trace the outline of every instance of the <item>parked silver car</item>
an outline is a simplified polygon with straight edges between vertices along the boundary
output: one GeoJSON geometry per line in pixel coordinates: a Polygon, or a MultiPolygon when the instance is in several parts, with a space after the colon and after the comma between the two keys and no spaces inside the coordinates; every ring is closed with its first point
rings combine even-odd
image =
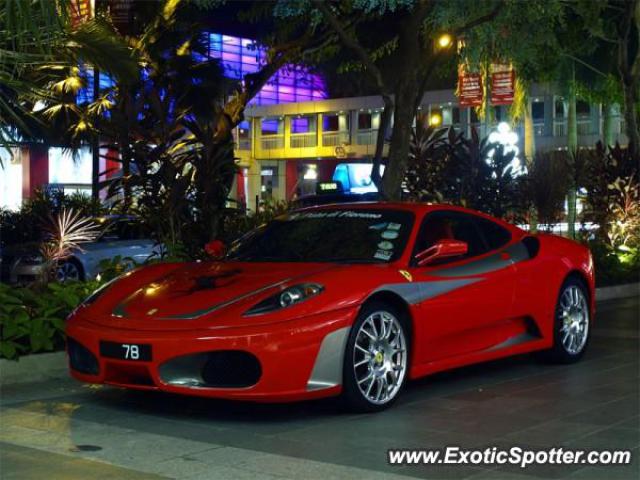
{"type": "MultiPolygon", "coordinates": [[[[72,255],[56,266],[55,274],[58,281],[79,280],[85,280],[94,278],[100,273],[99,264],[103,260],[119,256],[123,258],[131,258],[137,263],[141,263],[153,256],[160,256],[161,248],[144,231],[140,224],[133,217],[125,216],[108,216],[97,219],[98,223],[102,223],[106,226],[96,241],[81,244],[83,249],[75,250],[72,255]]],[[[42,274],[43,264],[43,259],[38,250],[38,244],[29,244],[10,246],[3,248],[0,266],[0,280],[9,283],[27,283],[33,281],[42,274]]]]}

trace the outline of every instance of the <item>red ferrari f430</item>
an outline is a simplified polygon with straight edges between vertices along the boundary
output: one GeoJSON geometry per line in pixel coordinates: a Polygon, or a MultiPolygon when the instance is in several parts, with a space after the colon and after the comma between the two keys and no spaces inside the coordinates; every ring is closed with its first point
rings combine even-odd
{"type": "Polygon", "coordinates": [[[392,404],[408,380],[442,370],[537,350],[556,362],[575,362],[585,353],[594,313],[594,275],[592,258],[587,248],[558,236],[530,233],[497,219],[466,209],[440,205],[373,202],[319,206],[293,211],[253,231],[231,245],[223,259],[191,263],[159,263],[132,271],[98,289],[67,319],[70,373],[81,381],[202,396],[259,401],[288,401],[340,395],[354,408],[364,411],[380,410],[392,404]]]}

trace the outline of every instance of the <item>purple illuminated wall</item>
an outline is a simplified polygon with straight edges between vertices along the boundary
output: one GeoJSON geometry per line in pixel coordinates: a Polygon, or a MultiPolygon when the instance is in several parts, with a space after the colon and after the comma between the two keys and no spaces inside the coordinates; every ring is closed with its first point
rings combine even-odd
{"type": "MultiPolygon", "coordinates": [[[[319,76],[311,73],[305,68],[298,66],[287,66],[278,71],[250,103],[257,105],[307,101],[327,98],[324,80],[319,76]]],[[[236,79],[242,79],[245,74],[257,71],[264,61],[264,51],[257,47],[253,40],[212,33],[209,36],[209,56],[221,59],[227,76],[236,79]]]]}

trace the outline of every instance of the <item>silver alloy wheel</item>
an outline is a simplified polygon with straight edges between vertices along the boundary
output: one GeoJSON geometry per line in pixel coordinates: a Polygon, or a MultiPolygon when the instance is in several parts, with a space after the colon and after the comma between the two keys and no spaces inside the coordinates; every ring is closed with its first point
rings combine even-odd
{"type": "Polygon", "coordinates": [[[358,388],[367,401],[377,405],[382,405],[392,400],[397,394],[403,382],[407,367],[407,348],[406,339],[400,322],[395,316],[386,311],[377,311],[370,314],[361,325],[355,339],[355,344],[353,354],[353,367],[358,388]]]}
{"type": "Polygon", "coordinates": [[[71,280],[76,281],[80,280],[80,272],[76,264],[67,261],[59,264],[56,268],[56,280],[59,282],[65,282],[71,280]]]}
{"type": "Polygon", "coordinates": [[[579,354],[585,346],[588,337],[589,327],[589,308],[587,300],[582,290],[577,285],[569,285],[563,292],[561,296],[558,314],[561,325],[560,332],[562,344],[567,353],[574,355],[579,354]]]}

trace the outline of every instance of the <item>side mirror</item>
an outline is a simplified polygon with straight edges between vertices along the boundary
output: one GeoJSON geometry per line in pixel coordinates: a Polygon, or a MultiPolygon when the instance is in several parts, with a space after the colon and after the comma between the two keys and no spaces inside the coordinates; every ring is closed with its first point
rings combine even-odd
{"type": "Polygon", "coordinates": [[[419,266],[424,266],[436,260],[453,257],[464,255],[468,252],[468,245],[466,242],[452,239],[443,239],[438,241],[431,247],[416,254],[415,258],[419,266]]]}
{"type": "Polygon", "coordinates": [[[222,241],[218,240],[214,240],[207,243],[204,247],[205,252],[210,256],[215,259],[221,259],[226,253],[226,246],[222,241]]]}

